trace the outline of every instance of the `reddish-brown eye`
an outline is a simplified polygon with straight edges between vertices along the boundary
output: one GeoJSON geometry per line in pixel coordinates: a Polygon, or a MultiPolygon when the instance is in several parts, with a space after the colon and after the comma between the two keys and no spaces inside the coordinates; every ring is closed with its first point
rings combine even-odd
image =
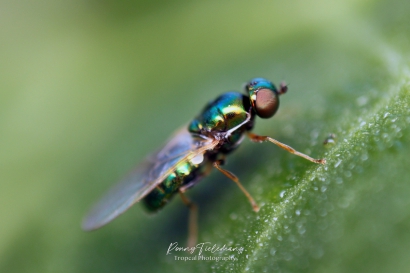
{"type": "Polygon", "coordinates": [[[273,91],[269,89],[259,89],[256,95],[255,108],[257,115],[262,118],[269,118],[273,116],[276,112],[279,106],[279,99],[277,94],[273,91]]]}

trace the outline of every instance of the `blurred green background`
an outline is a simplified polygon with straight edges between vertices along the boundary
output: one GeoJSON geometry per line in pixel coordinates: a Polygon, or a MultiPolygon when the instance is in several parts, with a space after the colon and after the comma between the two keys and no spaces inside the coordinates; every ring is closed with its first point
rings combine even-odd
{"type": "MultiPolygon", "coordinates": [[[[0,2],[0,272],[334,272],[409,272],[408,251],[410,247],[409,110],[410,1],[224,1],[7,1],[0,2]],[[80,221],[87,210],[103,193],[146,155],[159,147],[172,132],[195,116],[209,100],[227,90],[239,90],[246,81],[255,76],[268,78],[278,84],[284,79],[289,85],[289,92],[281,98],[281,108],[273,120],[257,120],[256,133],[269,135],[315,157],[327,157],[328,165],[320,167],[289,154],[270,144],[254,144],[247,141],[230,158],[226,167],[236,173],[262,207],[259,214],[253,213],[246,199],[233,183],[215,172],[187,194],[199,205],[199,242],[244,247],[245,252],[235,255],[236,261],[175,261],[175,255],[165,255],[171,242],[185,243],[187,232],[187,210],[178,198],[157,215],[148,217],[139,204],[100,231],[85,233],[80,228],[80,221]],[[337,144],[324,146],[323,141],[330,132],[337,135],[337,144]]],[[[224,257],[232,253],[205,253],[214,257],[224,257]]]]}

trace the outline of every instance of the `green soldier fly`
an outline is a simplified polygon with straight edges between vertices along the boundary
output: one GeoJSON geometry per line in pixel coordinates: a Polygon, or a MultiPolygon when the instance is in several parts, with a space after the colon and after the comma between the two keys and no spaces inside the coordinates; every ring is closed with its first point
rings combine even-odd
{"type": "Polygon", "coordinates": [[[101,227],[120,215],[134,204],[142,200],[150,211],[156,211],[163,207],[175,194],[179,194],[183,202],[190,210],[188,246],[194,246],[197,238],[197,206],[186,197],[184,193],[190,188],[196,184],[214,168],[218,170],[236,183],[248,199],[254,211],[258,213],[259,207],[234,174],[222,168],[226,156],[238,147],[245,135],[255,142],[271,142],[293,154],[297,155],[315,163],[326,164],[326,159],[314,159],[268,136],[260,136],[252,133],[256,116],[267,119],[272,117],[277,111],[279,106],[279,96],[287,92],[287,85],[281,84],[278,90],[273,83],[263,78],[254,78],[244,86],[246,94],[235,92],[228,92],[221,95],[206,105],[202,112],[185,127],[176,132],[172,138],[157,152],[150,156],[124,179],[107,193],[92,209],[83,221],[82,226],[84,230],[93,230],[101,227]]]}

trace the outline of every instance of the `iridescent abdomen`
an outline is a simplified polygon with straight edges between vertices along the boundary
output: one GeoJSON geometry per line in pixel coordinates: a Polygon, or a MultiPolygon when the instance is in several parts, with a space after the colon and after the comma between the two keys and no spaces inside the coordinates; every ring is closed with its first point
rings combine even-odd
{"type": "Polygon", "coordinates": [[[149,211],[155,211],[159,209],[165,205],[178,191],[182,186],[186,186],[191,183],[207,174],[212,166],[211,162],[205,157],[202,163],[194,164],[190,161],[184,162],[178,165],[173,173],[172,173],[160,184],[155,188],[144,198],[144,202],[149,211]]]}

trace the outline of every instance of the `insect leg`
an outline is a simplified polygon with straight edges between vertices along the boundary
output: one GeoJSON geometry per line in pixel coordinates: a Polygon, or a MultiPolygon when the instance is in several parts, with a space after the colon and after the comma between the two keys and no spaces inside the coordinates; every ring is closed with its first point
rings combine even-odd
{"type": "Polygon", "coordinates": [[[258,142],[260,143],[265,141],[269,141],[275,144],[281,148],[291,153],[306,159],[312,162],[322,164],[326,164],[326,159],[315,159],[307,155],[297,151],[291,147],[276,140],[270,137],[266,136],[261,136],[248,132],[248,137],[254,142],[258,142]]]}
{"type": "Polygon", "coordinates": [[[190,211],[189,216],[188,233],[188,239],[187,243],[188,247],[193,247],[196,245],[198,233],[198,224],[197,226],[198,210],[196,204],[191,201],[184,195],[184,191],[180,190],[179,189],[179,193],[182,200],[184,204],[188,207],[190,211]]]}
{"type": "Polygon", "coordinates": [[[250,202],[254,211],[257,212],[258,212],[260,208],[259,207],[256,203],[253,198],[248,192],[242,185],[239,180],[238,177],[231,172],[222,168],[221,166],[223,162],[223,160],[218,160],[213,163],[213,166],[226,176],[236,183],[242,192],[243,192],[250,202]]]}

